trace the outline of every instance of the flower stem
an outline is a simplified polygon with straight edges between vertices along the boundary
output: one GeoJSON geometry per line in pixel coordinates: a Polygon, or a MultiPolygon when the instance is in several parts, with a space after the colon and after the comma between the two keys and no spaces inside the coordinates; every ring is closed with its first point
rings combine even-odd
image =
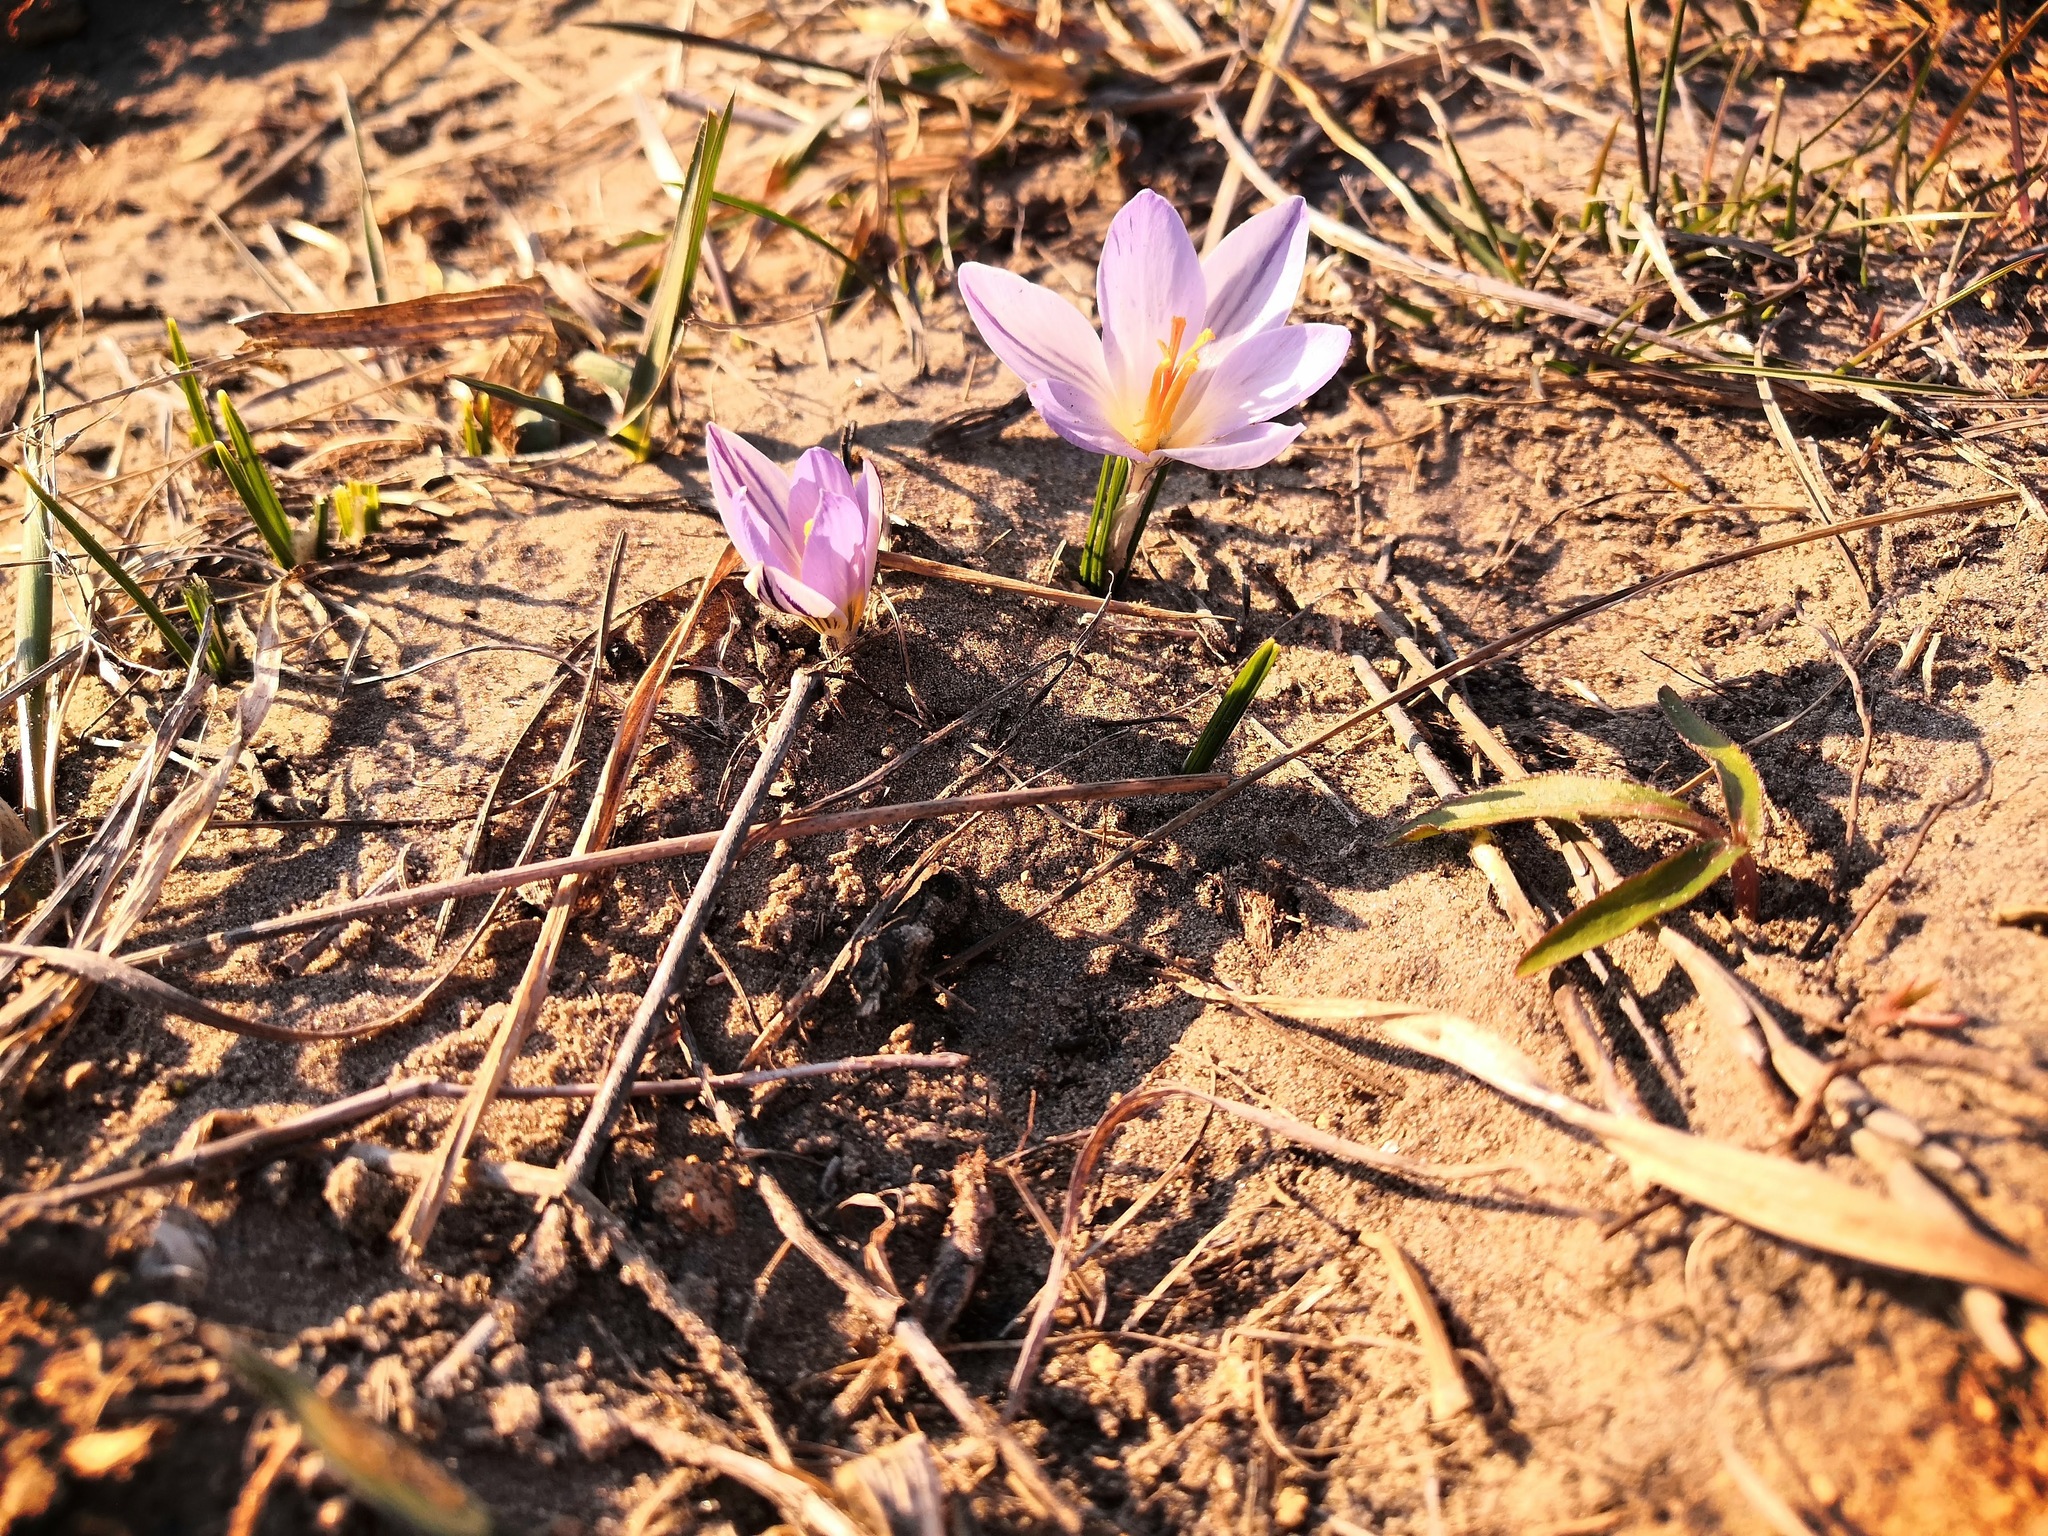
{"type": "Polygon", "coordinates": [[[1117,509],[1122,501],[1132,468],[1131,460],[1111,455],[1103,458],[1085,543],[1079,561],[1079,576],[1090,590],[1100,593],[1107,590],[1112,575],[1110,541],[1117,509]]]}
{"type": "Polygon", "coordinates": [[[1108,591],[1112,582],[1124,578],[1162,489],[1167,467],[1163,462],[1139,467],[1128,459],[1112,456],[1104,458],[1087,535],[1078,568],[1082,582],[1098,594],[1108,591]],[[1143,476],[1135,486],[1131,483],[1134,475],[1143,476]]]}

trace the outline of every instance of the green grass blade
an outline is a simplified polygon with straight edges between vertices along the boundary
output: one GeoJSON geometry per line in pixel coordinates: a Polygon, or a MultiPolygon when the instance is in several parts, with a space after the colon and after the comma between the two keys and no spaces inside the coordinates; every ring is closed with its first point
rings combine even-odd
{"type": "Polygon", "coordinates": [[[1764,793],[1760,778],[1747,752],[1715,727],[1692,711],[1668,685],[1658,690],[1659,706],[1686,743],[1714,766],[1727,805],[1730,829],[1738,846],[1752,848],[1763,835],[1764,793]]]}
{"type": "Polygon", "coordinates": [[[22,467],[17,465],[18,472],[51,517],[61,524],[86,555],[110,577],[149,620],[181,663],[189,666],[193,654],[191,645],[171,624],[161,609],[114,557],[56,497],[22,467]]]}
{"type": "Polygon", "coordinates": [[[1724,840],[1707,839],[1699,841],[1628,879],[1573,912],[1529,949],[1517,966],[1517,976],[1530,977],[1622,935],[1695,899],[1746,855],[1744,849],[1724,840]]]}
{"type": "Polygon", "coordinates": [[[376,301],[381,304],[390,302],[381,229],[376,219],[362,133],[345,84],[337,77],[335,84],[339,110],[353,151],[353,162],[357,176],[360,221],[368,266],[376,301]]]}
{"type": "Polygon", "coordinates": [[[1618,114],[1610,127],[1597,154],[1589,180],[1580,222],[1581,232],[1592,232],[1597,215],[1604,226],[1606,205],[1600,194],[1612,148],[1617,138],[1623,119],[1618,114]]]}
{"type": "Polygon", "coordinates": [[[713,190],[711,198],[715,204],[754,216],[798,235],[829,253],[851,270],[861,271],[861,264],[843,249],[799,220],[765,205],[737,195],[713,190]]]}
{"type": "MultiPolygon", "coordinates": [[[[1649,181],[1653,187],[1660,183],[1669,115],[1682,47],[1682,37],[1686,19],[1687,0],[1676,0],[1672,13],[1672,22],[1660,83],[1650,155],[1649,181]]],[[[1653,191],[1650,198],[1654,218],[1656,195],[1653,191]]]]}
{"type": "Polygon", "coordinates": [[[219,614],[210,587],[203,578],[194,577],[186,582],[181,591],[182,601],[198,635],[205,638],[207,667],[217,679],[226,679],[233,665],[234,659],[229,643],[219,627],[218,618],[219,614]]]}
{"type": "Polygon", "coordinates": [[[671,370],[684,321],[687,301],[697,274],[716,175],[734,106],[730,97],[722,113],[707,115],[699,131],[681,191],[660,278],[649,309],[648,320],[621,419],[621,439],[643,457],[650,447],[644,420],[671,370]]]}
{"type": "Polygon", "coordinates": [[[1397,841],[1412,842],[1443,833],[1474,831],[1503,824],[1540,819],[1648,820],[1677,826],[1707,837],[1724,831],[1715,822],[1676,797],[1634,782],[1572,773],[1553,773],[1536,775],[1447,800],[1405,823],[1396,834],[1397,841]]]}
{"type": "Polygon", "coordinates": [[[186,400],[192,423],[190,438],[195,447],[206,447],[218,441],[218,433],[205,400],[202,388],[193,371],[193,365],[176,321],[167,316],[165,322],[171,359],[178,372],[177,383],[186,400]]]}
{"type": "Polygon", "coordinates": [[[359,1499],[426,1536],[488,1536],[494,1526],[490,1511],[465,1487],[415,1447],[321,1395],[314,1386],[217,1325],[204,1324],[200,1339],[252,1390],[295,1420],[330,1472],[359,1499]]]}
{"type": "Polygon", "coordinates": [[[1633,22],[1634,5],[1623,7],[1624,35],[1638,162],[1638,178],[1644,199],[1654,209],[1656,196],[1643,103],[1643,95],[1639,51],[1633,22]]]}
{"type": "Polygon", "coordinates": [[[1084,585],[1098,593],[1106,590],[1110,579],[1110,558],[1109,545],[1116,511],[1122,500],[1132,471],[1131,460],[1111,455],[1103,459],[1085,541],[1079,560],[1078,573],[1084,585]]]}
{"type": "Polygon", "coordinates": [[[469,375],[456,374],[451,377],[482,396],[502,401],[519,409],[528,410],[566,426],[600,437],[608,435],[614,429],[594,417],[567,404],[524,392],[508,386],[469,375]]]}
{"type": "Polygon", "coordinates": [[[263,462],[257,454],[246,427],[224,389],[216,396],[227,440],[215,448],[224,466],[231,456],[237,467],[230,475],[262,538],[283,569],[291,570],[297,562],[290,521],[263,462]]]}
{"type": "MultiPolygon", "coordinates": [[[[54,612],[54,588],[47,509],[51,496],[25,465],[17,468],[45,508],[31,504],[23,521],[15,626],[14,670],[17,677],[29,677],[49,661],[54,612]]],[[[31,833],[39,839],[55,825],[53,754],[50,749],[49,714],[50,691],[47,679],[31,688],[17,703],[22,810],[31,833]]],[[[35,353],[38,400],[34,427],[24,440],[25,457],[31,454],[39,470],[49,473],[47,401],[39,333],[35,353]]]]}
{"type": "Polygon", "coordinates": [[[1269,638],[1260,645],[1237,672],[1186,759],[1182,771],[1189,774],[1206,772],[1211,768],[1224,745],[1234,731],[1268,675],[1278,654],[1277,642],[1269,638]]]}

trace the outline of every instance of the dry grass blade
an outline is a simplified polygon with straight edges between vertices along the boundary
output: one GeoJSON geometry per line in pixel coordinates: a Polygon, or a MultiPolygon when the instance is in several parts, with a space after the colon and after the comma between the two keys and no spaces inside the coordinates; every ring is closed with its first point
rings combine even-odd
{"type": "Polygon", "coordinates": [[[741,1484],[775,1506],[789,1523],[816,1536],[873,1536],[853,1520],[810,1479],[791,1470],[781,1469],[752,1455],[705,1440],[672,1426],[643,1419],[629,1419],[628,1426],[635,1437],[665,1459],[690,1465],[741,1484]]]}
{"type": "Polygon", "coordinates": [[[297,1421],[306,1439],[320,1452],[328,1469],[361,1500],[428,1536],[488,1536],[493,1524],[489,1510],[437,1463],[412,1446],[332,1402],[294,1372],[281,1367],[222,1327],[205,1323],[200,1339],[254,1390],[297,1421]]]}
{"type": "MultiPolygon", "coordinates": [[[[232,732],[216,761],[187,785],[155,821],[136,851],[120,896],[107,900],[114,878],[126,861],[110,856],[93,903],[80,923],[75,948],[90,948],[106,956],[115,950],[156,903],[166,879],[205,830],[223,791],[267,714],[277,688],[280,651],[276,614],[277,590],[268,590],[258,630],[254,675],[239,697],[232,732]]],[[[24,988],[0,1017],[0,1078],[6,1078],[26,1057],[29,1050],[74,1019],[95,994],[94,982],[74,973],[56,973],[39,978],[24,988]]],[[[131,816],[138,818],[146,801],[138,789],[131,816]]]]}
{"type": "Polygon", "coordinates": [[[231,321],[251,342],[277,349],[336,349],[360,347],[410,350],[455,343],[481,342],[523,333],[546,334],[553,329],[544,303],[546,288],[537,278],[458,293],[431,294],[395,302],[322,312],[258,312],[231,321]]]}
{"type": "Polygon", "coordinates": [[[1445,1423],[1470,1411],[1474,1403],[1450,1336],[1421,1271],[1391,1235],[1370,1230],[1362,1234],[1383,1256],[1415,1329],[1430,1379],[1429,1405],[1431,1422],[1445,1423]]]}
{"type": "MultiPolygon", "coordinates": [[[[1507,1041],[1456,1015],[1426,1013],[1389,1017],[1384,1004],[1354,1004],[1353,1018],[1375,1020],[1386,1039],[1458,1067],[1499,1091],[1597,1138],[1628,1164],[1637,1177],[1784,1240],[1881,1267],[1982,1286],[2040,1305],[2048,1305],[2048,1267],[1944,1214],[1908,1206],[1807,1164],[1591,1108],[1548,1087],[1532,1063],[1507,1041]]],[[[1250,995],[1244,1001],[1280,1016],[1333,1018],[1346,1001],[1250,995]]]]}
{"type": "MultiPolygon", "coordinates": [[[[529,961],[476,1076],[473,1092],[440,1144],[441,1168],[438,1175],[421,1181],[393,1233],[407,1253],[415,1256],[423,1251],[486,1109],[503,1084],[547,998],[552,971],[584,885],[584,877],[571,874],[557,884],[529,961]]],[[[605,847],[615,825],[633,769],[674,664],[712,592],[737,566],[737,556],[729,544],[722,546],[703,579],[696,602],[643,672],[624,710],[574,849],[577,856],[605,847]]],[[[600,661],[593,659],[593,678],[600,661]]]]}

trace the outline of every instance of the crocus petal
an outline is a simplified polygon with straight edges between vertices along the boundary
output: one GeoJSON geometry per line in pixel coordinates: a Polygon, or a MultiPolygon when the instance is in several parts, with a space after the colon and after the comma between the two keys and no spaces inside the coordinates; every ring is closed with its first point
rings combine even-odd
{"type": "MultiPolygon", "coordinates": [[[[797,487],[807,484],[813,486],[819,495],[834,495],[850,500],[854,494],[853,482],[838,454],[822,447],[814,447],[803,451],[790,475],[793,503],[797,487]]],[[[807,517],[816,515],[813,507],[807,511],[807,517]]]]}
{"type": "Polygon", "coordinates": [[[1027,385],[1051,378],[1100,395],[1107,387],[1102,342],[1080,310],[1068,299],[1007,271],[975,262],[959,268],[959,291],[986,345],[1027,385]]]}
{"type": "Polygon", "coordinates": [[[878,552],[887,530],[886,506],[880,480],[873,463],[870,459],[864,463],[862,476],[858,488],[858,496],[866,521],[864,544],[868,581],[872,583],[878,552]]]}
{"type": "Polygon", "coordinates": [[[1059,381],[1048,380],[1030,385],[1029,395],[1033,405],[1051,429],[1070,444],[1092,453],[1142,459],[1150,457],[1133,446],[1107,418],[1097,397],[1059,381]]]}
{"type": "Polygon", "coordinates": [[[839,605],[789,572],[764,565],[759,572],[759,586],[756,590],[756,597],[763,597],[780,610],[799,617],[815,620],[830,620],[838,613],[839,605]]]}
{"type": "Polygon", "coordinates": [[[1109,381],[1116,397],[1133,419],[1142,408],[1152,376],[1161,362],[1161,344],[1171,340],[1174,319],[1183,321],[1184,342],[1192,343],[1206,323],[1207,293],[1199,258],[1178,212],[1167,200],[1148,189],[1139,192],[1117,213],[1106,236],[1097,274],[1098,310],[1109,381]]]}
{"type": "Polygon", "coordinates": [[[1253,217],[1228,234],[1218,246],[1200,261],[1207,292],[1206,325],[1220,342],[1280,325],[1291,311],[1301,284],[1308,232],[1305,200],[1295,196],[1253,217]]]}
{"type": "Polygon", "coordinates": [[[1200,468],[1218,471],[1253,469],[1269,463],[1294,441],[1305,428],[1301,425],[1262,422],[1248,425],[1231,434],[1191,447],[1162,449],[1162,456],[1200,468]]]}
{"type": "Polygon", "coordinates": [[[737,500],[739,492],[746,492],[756,517],[778,512],[786,504],[791,477],[744,438],[713,423],[706,426],[706,452],[714,498],[723,514],[728,500],[737,500]]]}
{"type": "Polygon", "coordinates": [[[732,544],[744,565],[750,569],[758,568],[771,558],[787,558],[788,553],[768,522],[755,511],[751,494],[743,489],[728,496],[717,496],[721,521],[732,544]]]}
{"type": "Polygon", "coordinates": [[[1264,421],[1303,402],[1332,377],[1350,349],[1352,335],[1346,326],[1307,323],[1244,335],[1197,378],[1198,397],[1187,406],[1163,447],[1180,457],[1178,450],[1228,438],[1249,424],[1264,421]]]}

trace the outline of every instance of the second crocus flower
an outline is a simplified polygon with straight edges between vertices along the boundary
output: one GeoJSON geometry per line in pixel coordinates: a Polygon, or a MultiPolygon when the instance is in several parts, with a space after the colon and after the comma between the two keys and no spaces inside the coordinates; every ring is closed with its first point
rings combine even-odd
{"type": "Polygon", "coordinates": [[[818,630],[833,651],[845,650],[858,630],[874,580],[886,519],[881,484],[870,462],[857,481],[837,455],[821,447],[805,450],[791,470],[784,470],[737,434],[713,424],[706,427],[706,449],[714,500],[727,533],[746,568],[746,585],[759,602],[801,619],[818,630]]]}

